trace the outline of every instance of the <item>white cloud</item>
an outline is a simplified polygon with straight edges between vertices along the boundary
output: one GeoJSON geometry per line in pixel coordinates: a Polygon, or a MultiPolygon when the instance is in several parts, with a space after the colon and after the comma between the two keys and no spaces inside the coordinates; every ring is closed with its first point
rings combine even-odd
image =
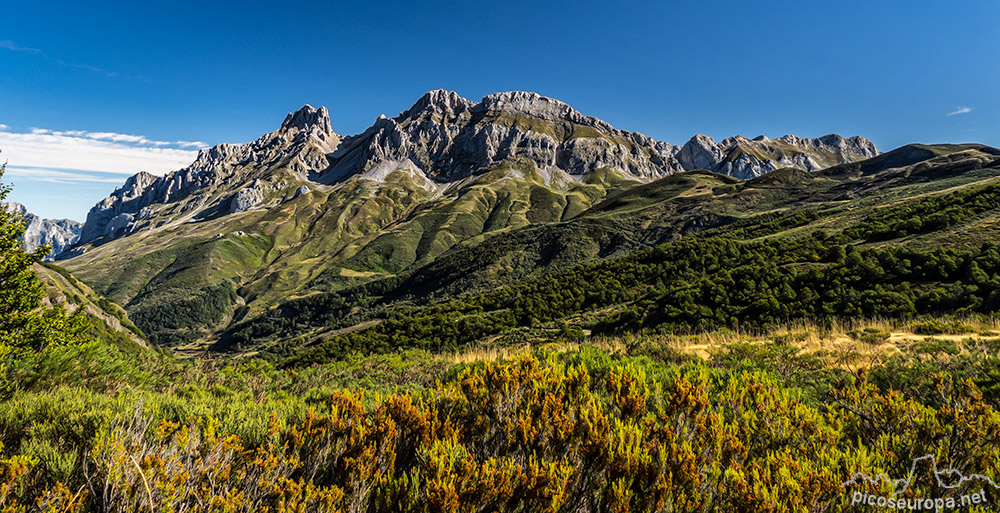
{"type": "Polygon", "coordinates": [[[17,133],[0,131],[0,151],[11,166],[52,170],[86,171],[130,175],[144,170],[157,176],[187,166],[196,158],[197,152],[191,149],[208,146],[200,142],[179,141],[173,142],[151,140],[143,136],[110,132],[90,132],[79,130],[59,131],[32,127],[30,133],[17,133]]]}
{"type": "Polygon", "coordinates": [[[58,60],[57,63],[61,65],[93,72],[105,75],[109,77],[117,77],[119,73],[110,71],[94,66],[83,64],[72,63],[61,60],[58,60]]]}
{"type": "Polygon", "coordinates": [[[947,116],[951,116],[956,115],[968,113],[972,111],[972,109],[968,107],[956,107],[956,110],[947,114],[947,116]]]}
{"type": "Polygon", "coordinates": [[[0,130],[7,130],[9,128],[8,125],[4,124],[0,124],[0,130]]]}
{"type": "MultiPolygon", "coordinates": [[[[47,129],[36,128],[32,128],[30,132],[34,135],[49,135],[65,137],[80,137],[95,140],[104,140],[119,143],[126,143],[135,145],[160,147],[165,146],[172,146],[205,148],[209,144],[199,141],[164,141],[152,140],[140,135],[124,134],[112,132],[90,132],[81,130],[63,131],[55,131],[47,129]]],[[[6,128],[6,125],[0,125],[0,128],[6,128]]]]}
{"type": "Polygon", "coordinates": [[[184,147],[207,148],[209,145],[206,143],[199,141],[176,141],[172,144],[184,147]]]}
{"type": "Polygon", "coordinates": [[[121,184],[128,178],[125,174],[115,177],[105,173],[91,174],[84,172],[78,172],[29,167],[13,166],[7,166],[4,177],[19,177],[32,180],[66,184],[73,184],[83,182],[91,182],[102,183],[121,184]]]}

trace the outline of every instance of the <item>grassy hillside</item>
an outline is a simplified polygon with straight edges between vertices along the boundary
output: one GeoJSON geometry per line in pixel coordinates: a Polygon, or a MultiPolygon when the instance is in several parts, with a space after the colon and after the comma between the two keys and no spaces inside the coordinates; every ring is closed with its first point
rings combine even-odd
{"type": "MultiPolygon", "coordinates": [[[[871,250],[928,252],[947,246],[974,260],[982,243],[996,239],[998,213],[988,208],[949,222],[927,213],[927,226],[894,236],[872,237],[847,230],[887,208],[998,182],[998,150],[979,145],[910,145],[859,163],[840,165],[814,174],[786,168],[746,182],[702,171],[681,173],[646,184],[623,181],[607,170],[595,172],[582,181],[541,171],[528,161],[507,161],[437,193],[427,191],[405,172],[399,171],[380,182],[356,178],[335,186],[314,186],[309,194],[284,198],[265,209],[165,226],[98,246],[62,264],[107,297],[125,306],[132,319],[156,344],[182,348],[191,354],[209,347],[258,349],[280,341],[285,355],[297,344],[326,339],[339,330],[410,315],[396,306],[427,308],[433,302],[471,298],[502,287],[515,287],[575,268],[611,260],[643,258],[641,252],[693,235],[746,240],[799,239],[821,230],[829,240],[816,247],[797,246],[792,252],[830,251],[833,244],[871,250]],[[301,314],[298,309],[322,311],[301,314]]],[[[612,316],[629,312],[647,319],[638,325],[629,320],[614,330],[658,327],[644,303],[679,299],[667,294],[660,268],[643,287],[660,288],[658,298],[633,290],[621,298],[587,303],[586,309],[614,309],[590,321],[594,329],[610,329],[612,316]]],[[[825,270],[833,263],[809,259],[781,263],[787,269],[825,270]]],[[[530,323],[531,315],[502,322],[506,329],[530,323]]],[[[447,343],[461,345],[475,340],[465,336],[447,343]]],[[[490,337],[500,334],[491,328],[480,335],[490,337]]],[[[807,308],[798,313],[811,315],[820,310],[807,308]]],[[[962,197],[947,200],[961,207],[962,197]]],[[[899,231],[894,225],[874,229],[899,231]]],[[[911,278],[900,276],[894,287],[911,278]]],[[[388,330],[391,324],[368,329],[388,330]]]]}
{"type": "Polygon", "coordinates": [[[213,333],[243,319],[257,317],[277,303],[288,298],[338,290],[375,278],[387,276],[427,263],[461,243],[520,227],[551,223],[577,215],[612,190],[630,185],[606,171],[582,184],[567,176],[544,176],[530,162],[510,161],[437,193],[430,193],[405,172],[395,172],[380,182],[357,177],[332,187],[313,184],[311,193],[282,200],[268,208],[188,222],[166,221],[176,218],[175,208],[164,215],[165,226],[94,246],[81,255],[60,263],[98,291],[124,306],[156,345],[177,346],[211,338],[213,333]]]}
{"type": "Polygon", "coordinates": [[[997,157],[977,149],[938,147],[939,156],[902,167],[883,167],[898,162],[891,156],[861,166],[866,172],[835,170],[814,174],[784,169],[744,183],[704,172],[683,173],[617,193],[568,221],[524,227],[462,244],[416,271],[282,304],[266,316],[237,324],[215,347],[263,350],[294,365],[357,351],[378,352],[401,346],[449,350],[496,338],[517,341],[540,329],[557,329],[565,322],[596,333],[686,332],[723,327],[761,329],[799,317],[818,320],[864,316],[908,317],[959,312],[990,314],[997,309],[998,266],[996,246],[1000,169],[997,157]]]}
{"type": "Polygon", "coordinates": [[[139,353],[149,348],[144,335],[130,320],[126,311],[119,305],[98,294],[63,268],[51,263],[41,263],[34,267],[45,288],[45,296],[43,303],[46,307],[61,306],[71,315],[81,310],[91,326],[87,334],[91,338],[110,344],[127,353],[139,353]]]}

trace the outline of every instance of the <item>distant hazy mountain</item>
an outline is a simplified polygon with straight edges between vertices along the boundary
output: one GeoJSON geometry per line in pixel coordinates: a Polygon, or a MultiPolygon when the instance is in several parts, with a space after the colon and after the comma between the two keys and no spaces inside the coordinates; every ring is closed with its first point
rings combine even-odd
{"type": "Polygon", "coordinates": [[[835,133],[817,138],[809,139],[788,135],[772,140],[761,135],[751,140],[741,136],[730,137],[717,144],[709,137],[702,135],[695,136],[682,147],[676,156],[684,169],[705,169],[743,179],[754,178],[780,168],[794,168],[810,171],[814,171],[837,165],[878,156],[878,151],[872,142],[860,136],[844,138],[835,133]]]}
{"type": "MultiPolygon", "coordinates": [[[[394,119],[381,116],[362,134],[343,137],[332,130],[327,109],[308,106],[289,114],[278,129],[244,145],[222,144],[201,152],[191,165],[161,177],[139,172],[90,210],[78,244],[64,255],[64,265],[100,292],[126,306],[131,317],[156,343],[175,344],[196,340],[241,319],[260,315],[287,298],[333,290],[418,268],[449,252],[509,230],[569,221],[617,194],[683,171],[701,168],[741,178],[752,178],[779,167],[795,166],[808,171],[869,158],[878,152],[869,140],[831,135],[812,140],[789,136],[773,140],[732,137],[718,144],[701,135],[681,147],[623,130],[579,112],[563,102],[528,92],[497,93],[474,102],[438,89],[425,95],[394,119]]],[[[602,255],[604,240],[583,248],[568,263],[602,255]]],[[[661,226],[656,238],[669,235],[661,226]]]]}
{"type": "Polygon", "coordinates": [[[76,221],[65,219],[54,220],[41,218],[28,212],[26,207],[19,203],[11,202],[4,205],[8,211],[20,213],[26,218],[28,222],[24,238],[24,246],[27,251],[32,251],[43,245],[52,245],[52,250],[47,258],[52,259],[59,255],[62,251],[73,244],[79,239],[83,224],[76,221]]]}

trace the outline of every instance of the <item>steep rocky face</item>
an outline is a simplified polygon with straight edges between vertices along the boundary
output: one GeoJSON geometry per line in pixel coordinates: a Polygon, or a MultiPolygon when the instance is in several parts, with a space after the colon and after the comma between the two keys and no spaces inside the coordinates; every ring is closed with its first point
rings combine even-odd
{"type": "Polygon", "coordinates": [[[688,141],[681,149],[677,155],[677,159],[686,170],[699,169],[711,169],[724,158],[722,151],[712,138],[704,135],[698,134],[688,141]]]}
{"type": "Polygon", "coordinates": [[[687,142],[677,154],[677,159],[685,169],[705,169],[743,179],[754,178],[780,168],[796,168],[808,171],[815,171],[836,165],[868,159],[878,155],[878,150],[872,142],[862,137],[857,136],[846,138],[836,134],[831,134],[817,138],[801,138],[790,134],[773,140],[760,136],[751,140],[741,136],[730,137],[718,143],[708,136],[698,134],[687,142]]]}
{"type": "Polygon", "coordinates": [[[26,218],[27,225],[23,240],[23,246],[26,251],[33,251],[42,245],[49,245],[53,248],[46,259],[54,258],[79,239],[83,224],[76,221],[65,219],[43,219],[28,212],[25,206],[19,203],[13,202],[3,205],[8,211],[20,214],[26,218]]]}
{"type": "Polygon", "coordinates": [[[289,113],[279,129],[244,145],[222,144],[200,151],[195,161],[189,166],[161,177],[141,172],[127,179],[124,184],[90,210],[79,243],[83,244],[103,237],[111,239],[127,235],[150,225],[147,221],[158,213],[155,207],[187,200],[174,213],[173,219],[161,220],[156,224],[191,219],[207,211],[238,212],[261,204],[265,192],[282,188],[280,183],[261,184],[260,178],[271,170],[281,167],[305,177],[309,171],[328,167],[326,155],[340,143],[340,137],[332,131],[328,111],[324,106],[317,109],[307,105],[297,112],[289,113]]]}
{"type": "Polygon", "coordinates": [[[678,150],[673,145],[656,141],[641,134],[616,129],[604,121],[580,113],[563,102],[528,92],[509,92],[490,95],[477,104],[449,91],[436,90],[426,94],[408,110],[395,118],[380,117],[373,126],[360,135],[349,138],[331,155],[332,167],[320,176],[322,181],[333,182],[390,163],[393,167],[426,176],[437,183],[445,183],[464,178],[480,169],[508,160],[526,159],[540,170],[558,170],[575,177],[602,168],[612,169],[641,180],[655,179],[682,169],[672,155],[678,150]]]}

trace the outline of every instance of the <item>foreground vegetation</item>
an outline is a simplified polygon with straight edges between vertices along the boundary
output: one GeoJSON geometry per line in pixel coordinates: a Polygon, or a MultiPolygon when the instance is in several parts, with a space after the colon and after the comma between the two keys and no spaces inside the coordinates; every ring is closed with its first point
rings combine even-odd
{"type": "MultiPolygon", "coordinates": [[[[183,362],[150,353],[137,360],[113,346],[96,342],[49,348],[10,369],[20,386],[0,407],[3,450],[0,492],[6,511],[774,511],[848,511],[851,490],[841,485],[856,472],[905,476],[913,459],[931,453],[943,465],[996,478],[1000,462],[1000,361],[995,357],[1000,340],[982,327],[943,322],[938,325],[987,334],[916,336],[895,346],[878,326],[847,333],[789,332],[753,340],[721,332],[706,361],[677,349],[697,339],[605,339],[601,348],[589,344],[533,349],[497,362],[417,351],[365,357],[297,370],[281,370],[257,360],[240,363],[183,362]],[[839,351],[805,350],[813,338],[853,339],[839,351]]],[[[935,492],[928,481],[916,484],[905,497],[935,492]]]]}

